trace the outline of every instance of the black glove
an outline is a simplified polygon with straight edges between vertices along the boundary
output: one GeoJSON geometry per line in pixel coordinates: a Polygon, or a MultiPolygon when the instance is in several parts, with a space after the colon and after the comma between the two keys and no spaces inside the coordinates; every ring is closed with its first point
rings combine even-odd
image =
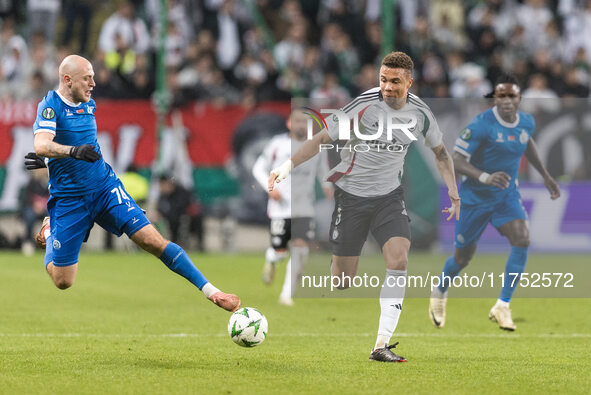
{"type": "Polygon", "coordinates": [[[89,162],[94,162],[100,158],[100,154],[95,151],[93,146],[89,144],[84,144],[84,145],[72,147],[69,154],[71,157],[79,160],[83,160],[89,162]]]}
{"type": "Polygon", "coordinates": [[[25,161],[25,166],[27,170],[33,170],[47,167],[43,158],[38,156],[35,152],[30,152],[23,158],[27,159],[25,161]]]}

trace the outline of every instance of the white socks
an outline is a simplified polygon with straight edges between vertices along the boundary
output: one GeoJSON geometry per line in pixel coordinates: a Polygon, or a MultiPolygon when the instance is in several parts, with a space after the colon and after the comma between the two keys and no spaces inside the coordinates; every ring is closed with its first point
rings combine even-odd
{"type": "Polygon", "coordinates": [[[203,286],[201,290],[208,299],[214,294],[218,292],[220,292],[220,290],[218,289],[210,283],[208,282],[203,286]]]}
{"type": "Polygon", "coordinates": [[[385,279],[380,294],[380,304],[381,310],[377,340],[374,349],[386,347],[396,327],[400,317],[405,290],[407,270],[393,270],[387,269],[385,279]]]}
{"type": "Polygon", "coordinates": [[[279,298],[291,298],[293,295],[297,286],[297,282],[307,261],[309,250],[308,246],[302,247],[293,246],[295,247],[291,247],[291,257],[287,264],[285,277],[283,287],[279,298]]]}
{"type": "Polygon", "coordinates": [[[266,250],[266,252],[265,257],[266,261],[272,264],[274,264],[283,259],[287,256],[287,251],[277,252],[274,248],[270,247],[266,250]]]}
{"type": "Polygon", "coordinates": [[[508,308],[509,306],[509,302],[506,302],[499,299],[497,299],[496,304],[497,306],[502,307],[508,308]]]}

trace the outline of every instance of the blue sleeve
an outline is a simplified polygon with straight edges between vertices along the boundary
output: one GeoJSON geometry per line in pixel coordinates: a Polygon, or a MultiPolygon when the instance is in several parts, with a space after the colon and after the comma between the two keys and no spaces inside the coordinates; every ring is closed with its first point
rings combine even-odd
{"type": "Polygon", "coordinates": [[[53,104],[45,97],[38,105],[36,119],[33,128],[34,134],[41,132],[47,132],[51,133],[55,135],[56,131],[57,114],[57,110],[53,104]]]}
{"type": "Polygon", "coordinates": [[[461,132],[455,143],[454,151],[461,153],[469,159],[479,147],[486,139],[486,132],[485,123],[481,116],[478,116],[464,129],[461,132]]]}

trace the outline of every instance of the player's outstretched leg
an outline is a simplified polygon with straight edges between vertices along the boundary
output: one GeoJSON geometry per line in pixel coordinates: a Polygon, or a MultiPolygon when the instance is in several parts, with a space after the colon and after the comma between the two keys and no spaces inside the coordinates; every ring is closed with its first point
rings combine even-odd
{"type": "Polygon", "coordinates": [[[142,248],[156,256],[172,271],[184,277],[202,291],[206,297],[219,307],[231,312],[236,311],[240,305],[240,299],[236,295],[224,293],[211,284],[193,263],[186,252],[179,246],[163,238],[153,225],[147,225],[132,235],[131,239],[142,248]]]}

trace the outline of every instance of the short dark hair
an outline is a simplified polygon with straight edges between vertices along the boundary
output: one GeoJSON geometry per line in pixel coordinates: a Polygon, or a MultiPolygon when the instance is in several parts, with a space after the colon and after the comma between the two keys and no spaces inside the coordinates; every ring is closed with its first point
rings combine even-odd
{"type": "Polygon", "coordinates": [[[390,53],[383,58],[382,62],[382,66],[385,66],[389,68],[400,68],[412,73],[414,68],[414,64],[411,58],[407,54],[403,52],[396,51],[390,53]]]}
{"type": "Polygon", "coordinates": [[[519,81],[515,75],[507,73],[502,73],[495,81],[495,87],[500,84],[512,84],[516,85],[520,87],[519,81]]]}
{"type": "Polygon", "coordinates": [[[517,86],[521,89],[519,82],[516,76],[512,74],[508,73],[501,73],[503,74],[499,75],[495,81],[492,91],[484,96],[486,98],[493,98],[496,88],[499,84],[513,84],[517,86]]]}

